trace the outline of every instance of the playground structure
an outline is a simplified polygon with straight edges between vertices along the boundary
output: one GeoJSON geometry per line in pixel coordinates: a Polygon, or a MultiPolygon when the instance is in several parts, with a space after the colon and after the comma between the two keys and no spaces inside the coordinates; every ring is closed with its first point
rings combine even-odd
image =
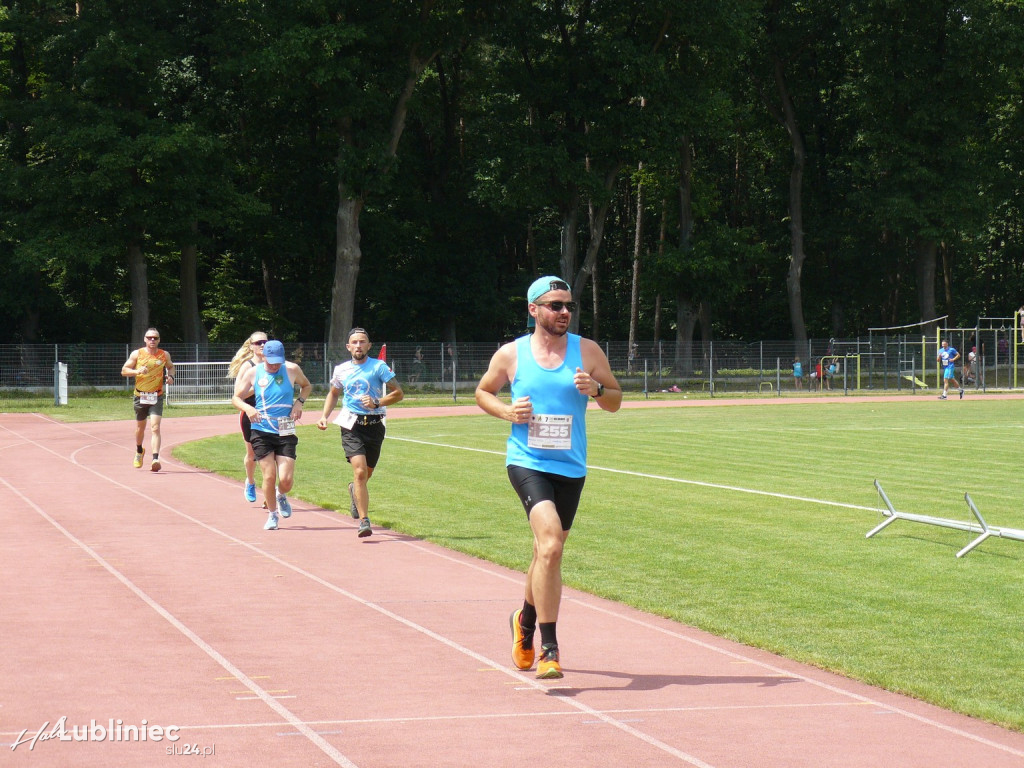
{"type": "Polygon", "coordinates": [[[946,316],[904,326],[869,329],[868,347],[862,350],[858,339],[857,352],[865,358],[868,378],[872,386],[879,368],[882,373],[882,388],[890,388],[889,373],[894,367],[897,372],[896,389],[907,387],[918,389],[941,388],[942,368],[937,358],[942,339],[946,339],[961,354],[956,364],[956,378],[964,387],[978,390],[1019,388],[1023,383],[1020,378],[1019,365],[1024,364],[1024,338],[1018,331],[1021,327],[1021,314],[1019,310],[1011,317],[978,317],[975,327],[952,327],[945,324],[946,316]],[[967,367],[972,349],[977,351],[968,377],[967,367]],[[926,330],[930,326],[934,328],[934,335],[926,330]]]}

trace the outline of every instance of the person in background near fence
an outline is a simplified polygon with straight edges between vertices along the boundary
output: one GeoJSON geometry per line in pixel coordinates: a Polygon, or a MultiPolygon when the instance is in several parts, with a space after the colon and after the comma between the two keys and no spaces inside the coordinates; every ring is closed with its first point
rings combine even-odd
{"type": "Polygon", "coordinates": [[[964,389],[957,381],[955,377],[955,363],[961,357],[958,351],[954,348],[950,346],[948,340],[942,339],[941,346],[937,358],[942,367],[943,383],[943,391],[939,398],[944,400],[947,399],[947,392],[951,381],[959,390],[960,399],[962,399],[964,394],[964,389]]]}
{"type": "Polygon", "coordinates": [[[1020,331],[1020,335],[1021,343],[1024,344],[1024,304],[1018,309],[1018,320],[1020,331]]]}
{"type": "Polygon", "coordinates": [[[147,419],[150,423],[152,456],[151,469],[154,473],[161,469],[159,454],[161,443],[161,423],[163,407],[163,389],[165,380],[173,384],[174,374],[174,365],[168,352],[159,348],[160,336],[158,329],[150,328],[145,333],[145,346],[133,351],[122,367],[121,376],[135,378],[134,395],[134,409],[136,421],[135,433],[136,451],[133,463],[134,468],[142,468],[144,452],[143,443],[147,419]]]}
{"type": "Polygon", "coordinates": [[[255,458],[259,463],[263,479],[262,486],[268,510],[268,520],[264,526],[264,530],[276,530],[278,526],[278,510],[283,518],[290,517],[292,510],[286,494],[292,489],[298,439],[295,433],[295,422],[301,419],[303,405],[311,392],[312,385],[299,366],[286,361],[283,342],[272,340],[263,345],[264,361],[245,370],[236,380],[232,402],[236,408],[247,414],[251,422],[251,441],[255,458]],[[251,405],[245,400],[255,395],[255,405],[251,405]],[[300,393],[296,399],[296,387],[300,393]]]}
{"type": "Polygon", "coordinates": [[[394,372],[382,361],[368,356],[371,345],[368,334],[363,328],[356,327],[349,331],[346,346],[352,359],[335,367],[330,381],[331,387],[326,397],[321,417],[316,424],[320,430],[326,430],[329,416],[337,403],[339,396],[343,395],[342,409],[335,423],[340,425],[343,450],[353,472],[353,480],[348,486],[350,497],[350,512],[353,518],[361,520],[356,534],[361,538],[372,535],[371,523],[368,517],[369,496],[367,485],[379,461],[386,430],[385,424],[386,406],[395,404],[403,399],[404,393],[397,381],[394,372]]]}
{"type": "Polygon", "coordinates": [[[962,373],[964,386],[968,386],[975,383],[975,377],[976,351],[976,347],[972,347],[967,357],[967,362],[964,364],[962,373]]]}
{"type": "Polygon", "coordinates": [[[801,361],[799,357],[796,357],[793,362],[793,368],[794,386],[795,390],[802,390],[803,386],[803,370],[801,361]]]}
{"type": "MultiPolygon", "coordinates": [[[[242,371],[249,367],[255,367],[264,361],[263,352],[263,347],[268,341],[268,335],[260,330],[251,334],[236,352],[229,365],[228,378],[237,379],[242,371]]],[[[255,471],[256,461],[251,442],[251,423],[246,411],[240,411],[239,417],[240,427],[245,445],[245,455],[243,461],[246,477],[244,492],[245,499],[251,503],[256,501],[255,471]]],[[[247,404],[255,408],[256,404],[255,393],[244,400],[247,404]]]]}
{"type": "Polygon", "coordinates": [[[410,383],[417,383],[421,378],[424,367],[424,362],[422,350],[422,347],[418,345],[415,350],[415,352],[411,366],[411,372],[408,378],[410,383]]]}
{"type": "Polygon", "coordinates": [[[525,509],[533,536],[533,556],[527,572],[523,607],[510,615],[513,664],[523,671],[531,668],[535,660],[534,633],[539,627],[541,639],[537,678],[553,679],[562,677],[556,628],[562,588],[561,567],[564,546],[577,511],[586,476],[587,442],[585,415],[590,397],[608,413],[619,410],[623,393],[611,370],[607,357],[597,343],[568,332],[571,315],[577,308],[566,281],[549,275],[533,282],[527,292],[529,320],[535,331],[497,349],[475,391],[476,403],[488,414],[512,422],[506,456],[507,474],[525,509]],[[496,395],[508,383],[512,390],[509,404],[496,395]]]}

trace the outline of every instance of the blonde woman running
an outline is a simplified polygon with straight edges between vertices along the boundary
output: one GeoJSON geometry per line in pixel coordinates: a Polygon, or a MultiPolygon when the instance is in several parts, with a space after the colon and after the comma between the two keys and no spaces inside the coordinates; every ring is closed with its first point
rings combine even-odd
{"type": "MultiPolygon", "coordinates": [[[[229,368],[228,378],[237,379],[241,373],[251,367],[255,367],[264,361],[263,348],[268,340],[267,334],[261,331],[256,331],[251,334],[237,351],[230,363],[229,368]]],[[[251,503],[256,502],[255,468],[256,464],[254,452],[251,443],[251,422],[246,412],[242,411],[240,415],[240,426],[246,449],[245,457],[243,461],[246,475],[244,494],[246,500],[251,503]]],[[[255,407],[255,393],[244,401],[255,407]]]]}

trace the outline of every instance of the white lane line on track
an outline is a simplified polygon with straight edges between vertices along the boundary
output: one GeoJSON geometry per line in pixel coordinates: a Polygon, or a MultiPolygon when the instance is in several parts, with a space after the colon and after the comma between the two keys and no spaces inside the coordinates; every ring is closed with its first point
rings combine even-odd
{"type": "MultiPolygon", "coordinates": [[[[661,481],[770,497],[819,505],[874,512],[878,512],[877,508],[816,498],[804,497],[735,486],[688,479],[592,465],[588,465],[588,470],[592,470],[661,481]]],[[[483,453],[494,455],[505,456],[505,452],[483,449],[471,448],[436,442],[401,437],[389,436],[388,440],[393,440],[463,451],[483,453]]]]}
{"type": "MultiPolygon", "coordinates": [[[[104,561],[101,556],[81,541],[4,479],[0,478],[2,482],[68,538],[79,546],[148,605],[249,688],[266,704],[340,765],[358,768],[298,718],[165,609],[136,586],[125,576],[104,561]]],[[[151,504],[161,507],[213,533],[262,555],[268,559],[328,589],[482,663],[499,669],[507,675],[517,677],[529,686],[544,691],[546,686],[537,681],[506,669],[496,662],[394,612],[345,590],[306,570],[212,526],[83,464],[71,462],[80,468],[127,492],[146,498],[151,504]]],[[[568,705],[628,734],[654,748],[698,768],[716,768],[711,765],[597,710],[572,699],[561,699],[568,705]]],[[[37,441],[18,435],[33,445],[65,461],[70,460],[37,441]]],[[[73,431],[87,435],[76,427],[73,431]]]]}

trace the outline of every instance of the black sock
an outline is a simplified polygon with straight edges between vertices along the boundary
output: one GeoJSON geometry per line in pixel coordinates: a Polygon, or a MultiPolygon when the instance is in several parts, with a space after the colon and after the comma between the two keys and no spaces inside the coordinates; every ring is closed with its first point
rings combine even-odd
{"type": "Polygon", "coordinates": [[[158,453],[154,453],[152,457],[154,461],[158,459],[159,454],[158,453]]]}
{"type": "Polygon", "coordinates": [[[541,634],[541,645],[544,646],[553,645],[557,646],[556,627],[556,622],[550,622],[548,623],[539,623],[538,627],[539,627],[541,634]]]}
{"type": "Polygon", "coordinates": [[[530,604],[524,600],[522,611],[520,617],[520,625],[525,634],[530,634],[535,630],[537,617],[536,607],[530,604]]]}
{"type": "Polygon", "coordinates": [[[137,445],[137,453],[141,454],[144,450],[142,446],[143,445],[137,445]]]}

